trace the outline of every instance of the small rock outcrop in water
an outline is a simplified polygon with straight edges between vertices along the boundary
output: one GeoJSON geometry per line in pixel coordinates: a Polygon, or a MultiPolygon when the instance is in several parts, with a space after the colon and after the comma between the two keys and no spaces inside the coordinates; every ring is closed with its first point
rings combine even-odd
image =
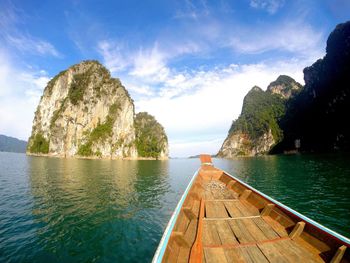
{"type": "Polygon", "coordinates": [[[166,135],[164,129],[161,124],[158,123],[154,117],[145,112],[141,112],[136,115],[135,119],[136,139],[136,145],[139,157],[163,159],[168,157],[168,140],[166,135]]]}
{"type": "Polygon", "coordinates": [[[27,149],[27,154],[42,154],[51,156],[68,157],[75,156],[109,158],[138,158],[136,143],[136,134],[134,122],[134,104],[127,91],[122,85],[119,79],[112,78],[108,70],[97,61],[83,61],[58,74],[48,84],[41,99],[34,117],[32,132],[27,149]]]}
{"type": "Polygon", "coordinates": [[[279,119],[284,115],[286,102],[292,97],[299,92],[302,86],[293,79],[285,75],[281,75],[275,81],[270,84],[265,92],[260,88],[256,86],[251,89],[245,97],[244,100],[241,114],[237,120],[233,121],[229,133],[222,146],[217,157],[230,158],[237,156],[253,156],[268,153],[274,145],[282,140],[282,133],[278,123],[279,119]]]}

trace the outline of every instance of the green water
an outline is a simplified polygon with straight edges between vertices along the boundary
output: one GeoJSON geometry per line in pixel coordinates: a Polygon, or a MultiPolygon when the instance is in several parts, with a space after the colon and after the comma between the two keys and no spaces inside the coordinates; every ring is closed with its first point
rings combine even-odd
{"type": "MultiPolygon", "coordinates": [[[[199,159],[175,159],[167,161],[123,161],[59,159],[39,157],[28,157],[23,154],[0,153],[0,262],[150,262],[173,210],[192,176],[199,166],[199,159]]],[[[214,159],[214,165],[235,175],[265,193],[332,229],[346,236],[350,237],[350,156],[330,155],[316,156],[298,155],[296,156],[275,156],[229,160],[214,159]]]]}

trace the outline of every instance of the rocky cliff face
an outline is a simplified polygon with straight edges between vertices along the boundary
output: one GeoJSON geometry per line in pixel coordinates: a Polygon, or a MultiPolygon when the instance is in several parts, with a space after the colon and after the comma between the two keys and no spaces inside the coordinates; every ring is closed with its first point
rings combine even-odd
{"type": "Polygon", "coordinates": [[[136,135],[136,146],[140,157],[150,158],[149,157],[160,159],[166,159],[168,156],[168,140],[166,135],[164,129],[161,124],[158,123],[154,117],[145,112],[141,112],[136,115],[135,121],[136,135]]]}
{"type": "Polygon", "coordinates": [[[275,140],[270,129],[265,133],[253,141],[247,133],[240,132],[236,132],[229,135],[225,140],[218,154],[218,157],[227,158],[232,158],[238,156],[253,156],[260,155],[268,153],[271,148],[275,143],[275,140]]]}
{"type": "Polygon", "coordinates": [[[350,151],[350,130],[348,122],[350,107],[350,21],[338,25],[330,35],[327,41],[326,55],[317,61],[312,65],[304,69],[304,74],[305,86],[293,100],[289,103],[285,116],[281,122],[281,128],[283,129],[284,137],[283,141],[275,147],[275,152],[280,152],[292,150],[296,148],[296,141],[301,142],[298,146],[300,151],[313,152],[350,151]]]}
{"type": "Polygon", "coordinates": [[[49,82],[39,103],[33,123],[32,134],[28,143],[27,154],[44,154],[52,156],[67,157],[76,156],[110,158],[138,157],[135,141],[134,110],[133,102],[128,93],[119,80],[111,77],[109,71],[96,61],[84,61],[60,73],[49,82]]]}
{"type": "Polygon", "coordinates": [[[271,83],[265,93],[277,96],[280,100],[271,100],[261,92],[254,95],[252,91],[246,96],[241,115],[232,125],[228,136],[218,154],[222,157],[231,157],[239,155],[255,155],[265,152],[276,153],[300,151],[305,152],[319,152],[350,151],[350,129],[347,121],[350,110],[350,21],[338,25],[330,35],[327,41],[326,55],[321,59],[317,60],[314,64],[304,69],[305,86],[301,88],[300,84],[296,83],[286,76],[281,76],[275,81],[271,83]],[[269,135],[271,129],[272,139],[269,135]]]}
{"type": "Polygon", "coordinates": [[[267,91],[271,93],[279,95],[280,97],[284,99],[288,99],[293,96],[294,96],[300,92],[302,85],[294,80],[294,79],[288,76],[284,75],[280,75],[278,78],[267,87],[267,91]]]}
{"type": "Polygon", "coordinates": [[[279,119],[284,115],[286,102],[300,91],[301,85],[291,78],[287,76],[281,75],[275,81],[270,84],[265,92],[260,88],[256,86],[251,89],[245,97],[244,100],[241,114],[238,119],[233,122],[227,137],[218,153],[218,157],[229,158],[237,156],[252,156],[265,154],[269,152],[275,144],[282,140],[283,135],[278,123],[279,119]]]}

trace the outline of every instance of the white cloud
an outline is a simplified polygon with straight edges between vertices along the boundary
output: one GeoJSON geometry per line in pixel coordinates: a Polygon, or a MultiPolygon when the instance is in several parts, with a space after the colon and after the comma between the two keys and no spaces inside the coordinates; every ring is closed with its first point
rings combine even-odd
{"type": "Polygon", "coordinates": [[[124,53],[124,47],[121,43],[113,42],[105,40],[103,40],[99,42],[98,43],[97,51],[103,56],[104,60],[104,62],[111,72],[117,72],[125,69],[126,67],[130,65],[130,61],[127,60],[124,53]]]}
{"type": "Polygon", "coordinates": [[[0,97],[6,96],[11,91],[7,88],[4,88],[8,85],[6,85],[10,80],[11,76],[10,75],[11,69],[9,64],[5,62],[9,61],[8,60],[8,55],[7,57],[6,53],[0,51],[0,97]]]}
{"type": "Polygon", "coordinates": [[[283,7],[285,1],[283,0],[251,0],[250,2],[250,6],[257,9],[261,9],[266,10],[269,14],[273,14],[277,12],[279,9],[283,7]]]}
{"type": "MultiPolygon", "coordinates": [[[[218,151],[229,129],[233,119],[237,118],[240,113],[244,96],[255,84],[264,89],[281,74],[289,75],[298,81],[303,82],[303,68],[311,64],[323,55],[320,44],[322,35],[301,21],[296,21],[282,23],[277,26],[265,26],[265,28],[250,28],[246,27],[224,30],[228,25],[214,24],[216,34],[204,36],[212,41],[211,47],[205,46],[206,52],[216,51],[221,48],[230,47],[238,54],[286,51],[290,53],[290,59],[282,56],[279,60],[274,57],[268,60],[248,64],[216,66],[211,63],[205,69],[200,66],[182,69],[177,68],[170,63],[175,60],[179,61],[188,54],[197,54],[204,51],[199,42],[194,42],[185,37],[177,42],[165,45],[170,42],[159,40],[149,48],[141,47],[135,51],[117,47],[113,50],[113,41],[105,41],[105,47],[112,47],[109,53],[100,52],[106,64],[114,66],[111,61],[123,61],[125,67],[115,72],[121,79],[135,101],[136,111],[146,111],[155,116],[160,123],[164,126],[169,137],[171,156],[187,156],[194,151],[194,142],[201,145],[202,149],[213,154],[218,151]],[[219,34],[223,39],[216,39],[219,34]]],[[[212,26],[205,23],[205,27],[212,26]]]]}
{"type": "MultiPolygon", "coordinates": [[[[18,23],[18,15],[15,13],[19,11],[17,10],[11,2],[7,2],[3,1],[0,4],[0,29],[4,30],[6,28],[13,25],[13,24],[18,23]]],[[[24,14],[22,12],[21,16],[23,17],[24,14]]]]}
{"type": "Polygon", "coordinates": [[[14,47],[21,51],[22,52],[29,52],[34,54],[45,55],[49,55],[57,57],[61,57],[62,56],[56,49],[52,44],[46,41],[39,39],[33,37],[28,35],[26,36],[22,34],[18,34],[14,35],[7,35],[5,38],[10,46],[14,47]]]}
{"type": "Polygon", "coordinates": [[[153,89],[150,86],[146,85],[136,86],[132,84],[130,84],[126,82],[124,82],[126,87],[127,87],[127,90],[132,93],[137,95],[137,97],[140,96],[144,96],[149,97],[155,95],[155,93],[153,89]]]}
{"type": "MultiPolygon", "coordinates": [[[[291,55],[299,57],[302,55],[306,56],[310,53],[318,52],[325,46],[320,43],[325,43],[323,32],[321,28],[316,29],[307,22],[307,12],[303,10],[304,11],[284,12],[284,18],[276,18],[277,21],[273,23],[266,21],[255,19],[250,20],[246,23],[239,21],[235,21],[234,17],[230,20],[226,20],[214,14],[196,21],[187,21],[184,28],[183,27],[179,33],[176,29],[173,34],[179,37],[173,41],[178,44],[185,40],[190,41],[195,47],[191,54],[203,52],[210,55],[211,51],[217,52],[225,48],[232,47],[235,54],[258,54],[271,51],[289,52],[291,55]]],[[[262,8],[275,11],[283,6],[284,1],[278,0],[252,0],[251,5],[257,8],[262,8]]]]}
{"type": "Polygon", "coordinates": [[[181,55],[188,54],[193,54],[198,52],[201,51],[202,47],[197,43],[193,41],[188,40],[184,40],[182,39],[183,42],[177,43],[173,43],[173,46],[168,47],[170,46],[167,44],[166,44],[168,52],[174,57],[181,55]]]}
{"type": "Polygon", "coordinates": [[[176,10],[175,18],[177,19],[181,19],[188,18],[196,20],[200,17],[207,16],[210,14],[209,9],[205,0],[200,1],[196,4],[195,1],[190,0],[186,0],[183,2],[184,4],[181,8],[176,10]]]}
{"type": "Polygon", "coordinates": [[[137,52],[132,52],[126,48],[126,45],[115,40],[103,40],[98,43],[97,50],[103,58],[106,65],[112,73],[127,71],[129,76],[141,77],[149,79],[149,81],[162,81],[167,78],[168,72],[169,74],[169,69],[165,66],[167,58],[165,56],[159,49],[156,42],[152,48],[147,49],[140,47],[137,52]]]}
{"type": "Polygon", "coordinates": [[[165,56],[159,51],[157,43],[153,48],[148,50],[140,49],[133,59],[133,68],[129,75],[131,75],[139,77],[143,77],[156,76],[156,79],[160,81],[166,79],[169,73],[169,69],[165,65],[165,56]]]}
{"type": "Polygon", "coordinates": [[[23,19],[26,17],[22,10],[17,8],[10,2],[5,2],[0,8],[0,42],[3,38],[2,46],[6,43],[9,48],[15,48],[21,52],[34,54],[41,55],[48,55],[56,57],[63,57],[52,44],[47,41],[33,36],[25,32],[23,23],[23,19]]]}
{"type": "Polygon", "coordinates": [[[222,138],[217,138],[213,140],[209,140],[193,141],[190,142],[186,141],[170,141],[169,143],[171,146],[172,152],[181,153],[183,153],[180,155],[175,156],[177,157],[185,157],[194,156],[202,153],[215,154],[219,151],[218,145],[222,144],[225,138],[226,137],[220,137],[222,138]]]}
{"type": "MultiPolygon", "coordinates": [[[[175,96],[170,96],[166,93],[160,93],[155,97],[142,98],[135,100],[136,111],[146,111],[155,116],[160,123],[164,126],[169,137],[170,145],[170,155],[174,157],[198,153],[199,150],[211,153],[216,153],[220,147],[228,131],[233,119],[237,118],[240,113],[244,96],[255,84],[264,89],[281,74],[286,74],[291,76],[303,84],[303,76],[302,69],[311,63],[309,60],[288,60],[286,61],[279,61],[246,65],[231,65],[223,68],[219,68],[209,71],[197,71],[192,74],[186,73],[182,73],[187,77],[176,83],[176,87],[181,91],[175,96]],[[197,149],[193,148],[194,144],[195,138],[204,138],[196,142],[202,146],[197,149]],[[192,87],[195,92],[188,92],[188,87],[192,87]],[[217,140],[217,138],[222,138],[222,140],[217,140]]],[[[175,87],[168,87],[163,90],[168,91],[175,87]]]]}
{"type": "Polygon", "coordinates": [[[0,134],[4,134],[14,136],[21,139],[27,140],[31,132],[32,123],[35,111],[44,87],[45,87],[49,79],[45,71],[36,71],[16,68],[10,58],[5,51],[0,50],[0,129],[0,134]]]}
{"type": "Polygon", "coordinates": [[[135,50],[130,49],[127,44],[117,39],[109,40],[104,39],[97,43],[97,52],[103,57],[104,63],[112,73],[127,72],[129,76],[144,77],[153,82],[156,81],[161,81],[166,80],[170,70],[167,66],[168,61],[174,58],[187,54],[192,54],[200,51],[200,48],[198,44],[192,41],[185,40],[181,43],[177,42],[168,43],[167,40],[163,40],[161,48],[157,41],[150,47],[143,47],[141,46],[135,50]]]}
{"type": "Polygon", "coordinates": [[[37,100],[43,94],[43,90],[45,86],[46,86],[50,79],[46,74],[46,73],[41,71],[37,72],[31,72],[20,72],[18,78],[20,82],[26,83],[26,85],[25,94],[30,98],[34,100],[37,100]]]}
{"type": "Polygon", "coordinates": [[[230,44],[235,51],[241,53],[248,53],[252,54],[257,53],[262,53],[268,51],[287,51],[293,53],[298,56],[306,55],[307,56],[321,55],[320,47],[320,43],[322,39],[322,34],[302,22],[294,21],[293,22],[289,22],[276,26],[267,28],[266,30],[261,30],[261,28],[254,28],[246,29],[238,34],[234,35],[230,38],[230,44]]]}

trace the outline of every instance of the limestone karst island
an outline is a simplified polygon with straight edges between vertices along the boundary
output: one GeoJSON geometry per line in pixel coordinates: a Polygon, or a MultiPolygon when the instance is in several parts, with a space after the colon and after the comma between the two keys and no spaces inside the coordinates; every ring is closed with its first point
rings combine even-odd
{"type": "Polygon", "coordinates": [[[150,115],[145,112],[135,115],[134,103],[128,92],[119,79],[112,78],[109,71],[97,61],[84,61],[61,72],[52,79],[45,88],[36,111],[33,124],[32,133],[28,141],[27,154],[67,157],[113,158],[149,158],[164,159],[168,158],[168,140],[163,127],[150,115]]]}
{"type": "Polygon", "coordinates": [[[236,263],[323,262],[350,263],[350,80],[350,1],[224,0],[64,1],[3,0],[0,6],[0,262],[68,262],[236,263]]]}

